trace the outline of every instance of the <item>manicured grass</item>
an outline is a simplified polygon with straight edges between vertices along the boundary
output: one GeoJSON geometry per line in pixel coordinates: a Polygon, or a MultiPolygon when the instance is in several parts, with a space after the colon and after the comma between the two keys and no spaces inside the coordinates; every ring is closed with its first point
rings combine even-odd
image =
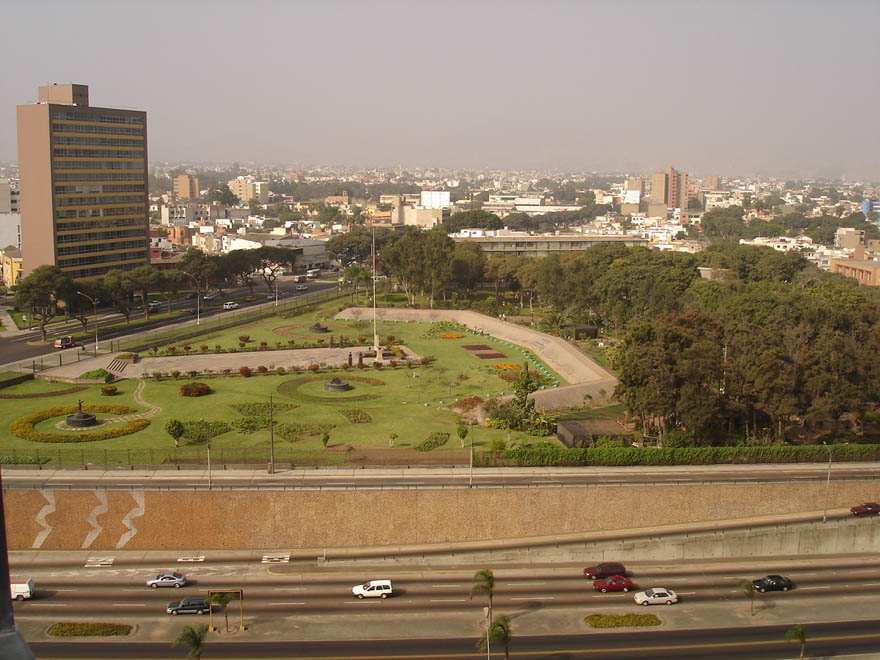
{"type": "MultiPolygon", "coordinates": [[[[209,384],[213,393],[197,399],[179,396],[180,386],[194,379],[187,378],[147,379],[141,397],[162,408],[148,428],[128,436],[65,446],[28,442],[5,433],[0,436],[0,454],[37,455],[67,462],[130,462],[141,464],[171,460],[204,460],[205,444],[183,442],[177,451],[164,427],[169,420],[226,422],[232,430],[211,439],[212,456],[229,460],[263,460],[268,456],[270,435],[267,425],[241,425],[248,430],[237,430],[234,422],[244,419],[233,407],[249,403],[267,403],[271,394],[275,402],[291,404],[291,408],[274,413],[274,422],[305,431],[275,435],[276,460],[339,464],[345,461],[346,448],[389,448],[389,435],[396,434],[394,447],[414,449],[433,433],[450,433],[450,441],[431,453],[463,451],[455,429],[460,420],[450,409],[458,398],[477,396],[484,398],[512,393],[512,386],[500,376],[516,374],[516,370],[494,369],[492,364],[523,364],[527,357],[514,347],[440,324],[380,322],[378,332],[383,342],[390,335],[420,355],[435,358],[430,365],[407,368],[402,360],[394,367],[356,369],[342,370],[341,365],[323,366],[316,375],[309,371],[240,377],[234,369],[231,375],[199,375],[196,380],[209,384]],[[352,390],[337,394],[323,391],[323,382],[335,376],[351,381],[352,390]],[[462,346],[485,344],[505,357],[483,360],[462,346]],[[322,446],[318,429],[331,426],[328,448],[322,446]],[[464,335],[460,338],[444,339],[440,335],[454,331],[464,335]]],[[[200,344],[238,347],[239,335],[250,335],[250,344],[285,338],[291,334],[312,335],[306,327],[318,319],[336,334],[346,334],[356,342],[359,334],[371,339],[373,326],[365,321],[333,321],[339,304],[325,304],[324,308],[292,318],[271,317],[240,327],[186,340],[198,353],[200,344]]],[[[131,397],[138,380],[123,379],[113,382],[120,390],[114,397],[100,396],[100,384],[88,385],[82,392],[45,399],[0,400],[0,418],[8,422],[30,412],[77,403],[126,405],[141,411],[146,410],[131,397]]],[[[477,450],[486,450],[494,440],[529,444],[540,439],[521,433],[471,426],[470,433],[477,450]]],[[[64,389],[70,385],[31,381],[2,390],[10,394],[64,389]]],[[[281,353],[265,351],[265,366],[292,368],[281,353]]],[[[38,424],[39,430],[55,430],[55,418],[38,424]]]]}
{"type": "Polygon", "coordinates": [[[21,374],[17,372],[0,372],[0,384],[4,381],[13,379],[19,377],[21,374]]]}
{"type": "Polygon", "coordinates": [[[654,614],[631,614],[622,615],[612,614],[593,614],[585,617],[585,621],[589,627],[594,628],[640,627],[648,627],[661,625],[660,619],[654,614]]]}

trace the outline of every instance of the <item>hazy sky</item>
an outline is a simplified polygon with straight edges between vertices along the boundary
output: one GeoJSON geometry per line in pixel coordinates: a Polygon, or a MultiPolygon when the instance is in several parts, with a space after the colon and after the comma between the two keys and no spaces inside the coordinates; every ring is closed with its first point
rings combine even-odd
{"type": "Polygon", "coordinates": [[[15,106],[35,101],[38,85],[59,81],[89,84],[91,104],[147,110],[151,161],[253,161],[271,163],[650,171],[671,165],[695,174],[845,175],[880,180],[880,32],[880,0],[585,1],[299,1],[7,1],[2,3],[0,161],[17,161],[15,106]]]}

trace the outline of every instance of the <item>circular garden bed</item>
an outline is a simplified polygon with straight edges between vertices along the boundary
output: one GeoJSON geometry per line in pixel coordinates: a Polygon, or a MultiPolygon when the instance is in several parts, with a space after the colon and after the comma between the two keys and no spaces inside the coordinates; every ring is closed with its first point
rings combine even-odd
{"type": "MultiPolygon", "coordinates": [[[[71,442],[85,442],[101,440],[132,434],[145,428],[150,424],[149,420],[143,419],[135,419],[122,423],[118,426],[91,431],[83,431],[64,433],[39,431],[35,428],[38,423],[57,417],[66,417],[77,412],[78,406],[65,406],[52,408],[34,412],[14,420],[9,427],[11,433],[17,437],[36,442],[64,443],[71,442]]],[[[89,413],[108,413],[114,415],[126,415],[136,413],[135,409],[126,406],[112,405],[84,405],[83,411],[89,413]]]]}
{"type": "Polygon", "coordinates": [[[322,403],[347,403],[374,400],[381,397],[382,393],[375,393],[375,388],[384,387],[386,383],[380,379],[346,374],[345,378],[352,387],[348,391],[332,393],[323,392],[323,384],[328,378],[323,375],[311,375],[285,381],[276,388],[278,392],[287,397],[322,403]]]}

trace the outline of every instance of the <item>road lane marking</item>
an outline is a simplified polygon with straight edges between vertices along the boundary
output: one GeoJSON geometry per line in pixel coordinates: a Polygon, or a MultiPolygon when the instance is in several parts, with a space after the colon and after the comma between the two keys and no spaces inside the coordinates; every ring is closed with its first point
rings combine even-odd
{"type": "Polygon", "coordinates": [[[42,603],[32,603],[32,606],[37,607],[66,607],[69,605],[65,604],[42,603]]]}
{"type": "Polygon", "coordinates": [[[114,557],[89,557],[85,563],[84,567],[102,567],[111,566],[114,561],[114,557]]]}
{"type": "Polygon", "coordinates": [[[275,553],[273,554],[269,554],[263,555],[261,563],[265,564],[280,563],[289,563],[290,557],[290,553],[275,553]]]}
{"type": "Polygon", "coordinates": [[[430,602],[465,602],[468,600],[466,599],[431,599],[430,602]]]}
{"type": "Polygon", "coordinates": [[[199,556],[190,556],[178,557],[177,562],[204,562],[205,558],[204,554],[199,556]]]}

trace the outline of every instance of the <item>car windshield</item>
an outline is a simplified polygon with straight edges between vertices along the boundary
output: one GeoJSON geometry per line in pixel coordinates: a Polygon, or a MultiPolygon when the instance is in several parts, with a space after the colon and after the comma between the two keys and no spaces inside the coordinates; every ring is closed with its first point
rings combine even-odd
{"type": "Polygon", "coordinates": [[[655,593],[653,589],[650,589],[646,590],[645,594],[650,597],[654,595],[654,593],[655,593]]]}

